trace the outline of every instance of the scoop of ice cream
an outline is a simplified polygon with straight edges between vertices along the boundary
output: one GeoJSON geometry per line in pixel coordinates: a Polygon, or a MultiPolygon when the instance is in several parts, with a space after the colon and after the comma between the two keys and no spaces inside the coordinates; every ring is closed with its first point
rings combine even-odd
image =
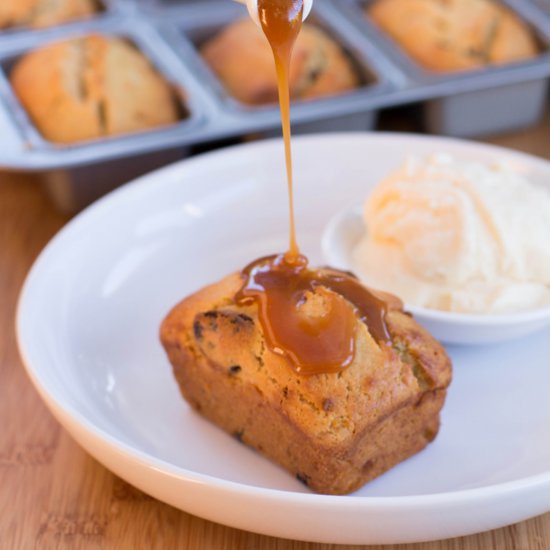
{"type": "Polygon", "coordinates": [[[365,205],[366,235],[354,250],[355,267],[370,284],[399,295],[409,304],[451,311],[475,313],[498,313],[532,308],[550,303],[550,191],[529,181],[524,176],[502,166],[490,166],[479,163],[459,161],[445,154],[424,159],[411,159],[377,186],[365,205]]]}

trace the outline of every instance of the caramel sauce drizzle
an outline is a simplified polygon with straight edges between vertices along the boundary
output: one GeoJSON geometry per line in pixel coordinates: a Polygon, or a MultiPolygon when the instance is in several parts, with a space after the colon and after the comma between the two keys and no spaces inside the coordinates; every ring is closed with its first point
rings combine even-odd
{"type": "Polygon", "coordinates": [[[259,317],[269,348],[273,351],[288,358],[294,370],[301,374],[313,374],[337,372],[348,366],[353,361],[355,350],[356,323],[357,317],[367,325],[372,336],[379,342],[389,342],[391,339],[384,320],[387,309],[387,303],[371,293],[349,274],[331,268],[309,269],[305,256],[300,256],[291,264],[284,254],[259,259],[248,265],[242,272],[246,281],[236,296],[236,303],[246,305],[255,300],[259,306],[259,317]]]}
{"type": "Polygon", "coordinates": [[[285,154],[289,203],[290,225],[290,238],[289,249],[286,254],[287,260],[291,263],[297,259],[300,253],[296,237],[294,208],[292,154],[291,149],[290,102],[289,74],[292,51],[302,25],[303,7],[303,0],[258,0],[258,6],[259,18],[264,32],[269,42],[273,52],[277,75],[279,102],[280,106],[285,154]]]}
{"type": "Polygon", "coordinates": [[[360,284],[351,274],[328,268],[313,270],[308,268],[308,259],[301,254],[297,243],[294,216],[290,117],[289,72],[292,50],[302,24],[303,0],[258,0],[258,6],[261,25],[273,51],[277,75],[288,185],[290,224],[289,250],[284,254],[261,258],[251,263],[242,271],[243,285],[235,297],[236,304],[244,305],[257,301],[259,307],[259,317],[269,349],[287,358],[295,371],[301,374],[316,374],[342,371],[354,360],[357,319],[365,323],[378,344],[391,340],[385,321],[388,304],[360,284]]]}

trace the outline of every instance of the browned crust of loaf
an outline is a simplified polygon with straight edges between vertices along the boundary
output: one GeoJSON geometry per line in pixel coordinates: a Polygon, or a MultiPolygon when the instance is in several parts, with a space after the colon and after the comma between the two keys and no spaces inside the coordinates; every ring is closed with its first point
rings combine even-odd
{"type": "MultiPolygon", "coordinates": [[[[200,48],[202,56],[232,95],[243,103],[255,105],[273,103],[277,101],[277,83],[272,52],[262,31],[248,18],[229,25],[200,48]]],[[[305,99],[338,94],[356,88],[359,82],[357,74],[350,60],[337,43],[319,28],[309,24],[304,24],[294,49],[289,81],[292,99],[305,99]]]]}
{"type": "Polygon", "coordinates": [[[69,143],[144,130],[176,122],[179,118],[178,107],[172,88],[137,49],[123,39],[98,35],[90,35],[86,37],[51,44],[30,52],[17,62],[9,77],[15,93],[42,134],[49,140],[60,143],[69,143]]]}
{"type": "Polygon", "coordinates": [[[352,365],[340,373],[305,377],[295,374],[285,360],[266,348],[254,306],[236,307],[231,301],[242,280],[237,273],[181,301],[162,322],[160,336],[172,365],[183,396],[201,414],[285,468],[315,491],[331,494],[349,493],[426,446],[438,433],[440,412],[451,377],[450,362],[443,348],[409,316],[392,310],[387,318],[395,347],[375,344],[363,323],[358,328],[356,357],[352,365]]]}
{"type": "Polygon", "coordinates": [[[528,59],[538,54],[538,49],[535,38],[527,25],[505,6],[492,0],[447,0],[443,3],[439,0],[378,0],[367,7],[367,15],[399,44],[419,63],[429,69],[437,71],[450,71],[471,69],[492,64],[500,64],[528,59]]]}
{"type": "Polygon", "coordinates": [[[33,27],[44,27],[64,23],[72,20],[91,16],[98,11],[98,3],[94,0],[57,0],[53,2],[50,0],[1,0],[0,5],[0,28],[25,25],[33,27]]]}

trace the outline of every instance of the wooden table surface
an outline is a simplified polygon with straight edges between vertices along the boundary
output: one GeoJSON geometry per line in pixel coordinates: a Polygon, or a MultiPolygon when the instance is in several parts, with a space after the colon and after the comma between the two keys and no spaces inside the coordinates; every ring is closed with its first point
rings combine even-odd
{"type": "MultiPolygon", "coordinates": [[[[307,543],[272,538],[232,529],[197,518],[159,502],[127,484],[104,468],[79,447],[52,417],[29,382],[18,354],[14,331],[14,315],[18,294],[26,274],[39,252],[68,218],[55,212],[34,175],[0,173],[0,522],[0,549],[177,548],[204,550],[307,550],[332,550],[357,547],[307,543]]],[[[501,549],[550,550],[550,513],[522,523],[479,535],[424,544],[399,546],[400,549],[450,550],[501,549]]],[[[541,124],[529,130],[485,140],[550,158],[550,110],[541,124]]]]}

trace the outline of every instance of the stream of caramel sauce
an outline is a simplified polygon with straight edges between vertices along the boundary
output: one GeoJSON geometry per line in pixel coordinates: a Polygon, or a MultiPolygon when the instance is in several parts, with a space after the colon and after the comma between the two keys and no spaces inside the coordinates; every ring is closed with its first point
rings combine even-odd
{"type": "Polygon", "coordinates": [[[289,203],[290,227],[290,238],[289,249],[286,254],[287,260],[291,263],[299,257],[300,253],[296,237],[293,186],[293,176],[291,142],[289,73],[293,47],[300,31],[302,25],[303,9],[303,0],[258,0],[258,6],[259,18],[264,32],[268,40],[273,52],[277,77],[283,136],[284,141],[289,203]]]}
{"type": "Polygon", "coordinates": [[[294,214],[293,180],[291,142],[289,72],[292,50],[302,24],[303,0],[258,0],[260,22],[273,51],[277,75],[288,185],[290,224],[289,250],[284,254],[261,258],[251,263],[242,271],[243,285],[235,297],[237,304],[245,305],[255,300],[259,307],[259,317],[269,348],[288,359],[293,369],[300,374],[315,374],[337,372],[348,366],[353,360],[356,348],[357,319],[365,323],[377,342],[389,342],[390,337],[385,321],[388,304],[365,288],[351,274],[328,268],[314,270],[309,268],[307,258],[301,254],[297,243],[294,214]]]}

